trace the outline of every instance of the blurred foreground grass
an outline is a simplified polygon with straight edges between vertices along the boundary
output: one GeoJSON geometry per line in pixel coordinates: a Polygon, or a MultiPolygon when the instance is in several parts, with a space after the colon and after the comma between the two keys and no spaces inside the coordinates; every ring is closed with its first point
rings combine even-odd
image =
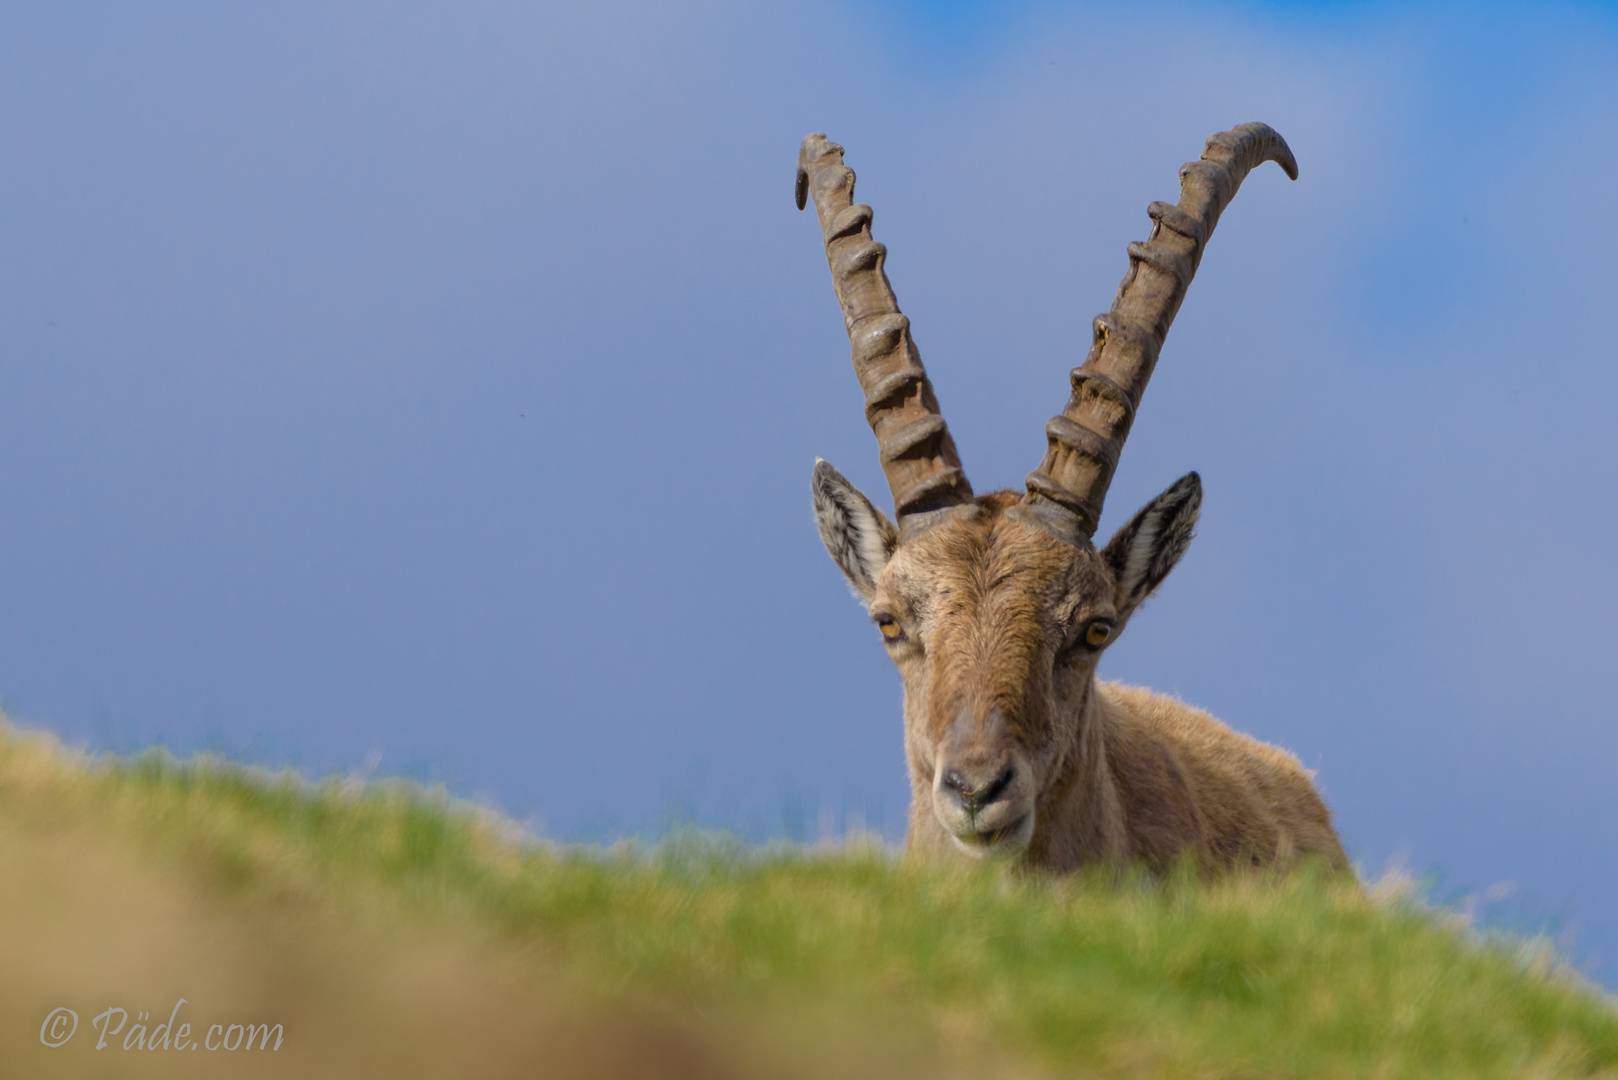
{"type": "Polygon", "coordinates": [[[1219,884],[1043,878],[902,863],[880,845],[758,849],[695,834],[654,848],[566,849],[541,844],[500,819],[407,783],[306,782],[208,760],[90,759],[0,724],[0,1076],[688,1076],[1509,1077],[1618,1076],[1618,1009],[1538,944],[1477,936],[1409,898],[1366,897],[1355,884],[1304,872],[1280,881],[1250,875],[1219,884]],[[281,1050],[124,1049],[116,1036],[98,1051],[91,1018],[113,1005],[161,1024],[181,997],[196,1039],[213,1023],[281,1023],[281,1050]],[[42,1045],[40,1023],[58,1006],[80,1015],[78,1033],[59,1049],[42,1045]]]}

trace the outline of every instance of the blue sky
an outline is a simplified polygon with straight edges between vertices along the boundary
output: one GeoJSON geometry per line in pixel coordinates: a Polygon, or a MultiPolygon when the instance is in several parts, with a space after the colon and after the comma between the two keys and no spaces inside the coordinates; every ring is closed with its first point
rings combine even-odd
{"type": "Polygon", "coordinates": [[[1211,132],[1256,118],[1287,135],[1302,173],[1256,172],[1223,222],[1171,335],[1109,499],[1108,530],[1190,467],[1205,477],[1204,523],[1189,556],[1104,662],[1104,674],[1174,692],[1317,768],[1352,854],[1374,873],[1396,857],[1459,893],[1511,881],[1528,916],[1561,916],[1581,960],[1618,964],[1617,619],[1618,366],[1610,177],[1618,172],[1618,16],[1596,6],[1211,5],[367,4],[14,6],[0,45],[0,701],[13,718],[95,747],[218,747],[266,763],[426,775],[564,837],[618,836],[683,813],[764,834],[870,823],[896,835],[906,807],[896,676],[813,532],[806,481],[818,454],[875,494],[884,490],[814,227],[789,201],[797,141],[821,129],[845,145],[974,486],[1015,486],[1036,462],[1095,313],[1106,309],[1151,200],[1176,196],[1176,170],[1211,132]]]}

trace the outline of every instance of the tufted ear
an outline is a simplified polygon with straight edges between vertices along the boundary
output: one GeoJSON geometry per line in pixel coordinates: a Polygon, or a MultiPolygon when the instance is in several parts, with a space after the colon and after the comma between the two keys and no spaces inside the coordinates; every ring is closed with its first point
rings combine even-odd
{"type": "Polygon", "coordinates": [[[1101,554],[1113,572],[1116,584],[1115,602],[1120,620],[1124,619],[1159,586],[1183,555],[1192,538],[1199,515],[1202,494],[1199,474],[1191,472],[1180,479],[1140,511],[1112,537],[1101,554]]]}
{"type": "Polygon", "coordinates": [[[833,560],[845,574],[857,595],[868,601],[874,595],[877,577],[897,547],[898,531],[881,511],[830,464],[817,458],[812,477],[812,490],[816,520],[820,536],[833,560]]]}

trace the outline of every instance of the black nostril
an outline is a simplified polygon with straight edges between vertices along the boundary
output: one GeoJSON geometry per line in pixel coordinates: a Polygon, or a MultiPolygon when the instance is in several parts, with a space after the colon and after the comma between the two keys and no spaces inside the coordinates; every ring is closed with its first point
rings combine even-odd
{"type": "Polygon", "coordinates": [[[972,802],[975,808],[988,804],[998,798],[1010,784],[1015,771],[1009,766],[999,776],[970,796],[972,802]]]}
{"type": "Polygon", "coordinates": [[[960,773],[953,769],[947,770],[942,778],[942,785],[956,793],[964,806],[970,812],[974,812],[998,798],[1010,784],[1015,774],[1015,768],[1008,766],[1001,774],[991,781],[976,788],[972,787],[960,773]]]}

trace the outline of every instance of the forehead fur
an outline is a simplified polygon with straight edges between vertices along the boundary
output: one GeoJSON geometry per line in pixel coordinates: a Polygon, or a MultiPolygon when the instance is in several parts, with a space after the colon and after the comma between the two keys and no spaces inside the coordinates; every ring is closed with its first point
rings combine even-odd
{"type": "Polygon", "coordinates": [[[1085,592],[1093,601],[1110,602],[1113,583],[1110,573],[1092,545],[1078,548],[1057,539],[1044,529],[1004,513],[1021,500],[1019,492],[999,491],[975,499],[977,513],[940,524],[901,546],[883,574],[879,587],[894,600],[917,602],[946,588],[951,598],[979,600],[1007,592],[1027,594],[1085,592]]]}
{"type": "Polygon", "coordinates": [[[1040,527],[1004,513],[1021,495],[1007,490],[976,499],[978,513],[942,523],[901,546],[880,578],[876,600],[906,615],[923,642],[930,672],[928,695],[934,722],[942,722],[964,707],[979,715],[996,708],[1013,720],[1026,714],[1026,701],[1049,672],[1039,658],[1048,657],[1051,633],[1075,618],[1112,612],[1113,579],[1093,546],[1078,548],[1059,540],[1040,527]]]}

